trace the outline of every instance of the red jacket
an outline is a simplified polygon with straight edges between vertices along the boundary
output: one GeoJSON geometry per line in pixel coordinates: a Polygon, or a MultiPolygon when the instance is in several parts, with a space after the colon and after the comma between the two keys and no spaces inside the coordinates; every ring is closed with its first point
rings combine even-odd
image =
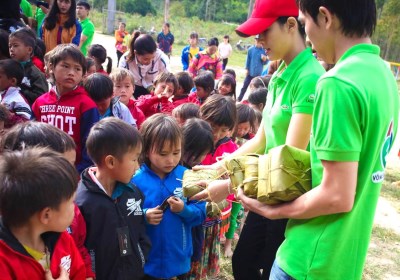
{"type": "Polygon", "coordinates": [[[135,105],[135,101],[132,99],[130,99],[128,104],[127,106],[133,117],[136,120],[136,124],[137,126],[139,130],[141,125],[144,122],[145,118],[145,116],[141,109],[140,109],[135,105]]]}
{"type": "Polygon", "coordinates": [[[174,96],[173,101],[172,103],[174,108],[178,107],[180,105],[186,103],[190,103],[189,99],[189,95],[184,95],[186,96],[179,97],[175,97],[174,96]]]}
{"type": "Polygon", "coordinates": [[[136,101],[136,106],[140,109],[141,109],[145,116],[147,118],[157,113],[164,113],[170,115],[171,115],[172,111],[174,107],[173,103],[169,102],[167,98],[165,97],[160,98],[152,94],[148,94],[140,96],[136,101]]]}
{"type": "Polygon", "coordinates": [[[225,155],[226,154],[230,154],[237,150],[238,146],[228,137],[222,138],[224,139],[219,140],[215,146],[214,151],[208,154],[202,162],[201,164],[204,165],[211,165],[219,160],[219,158],[225,155]]]}
{"type": "MultiPolygon", "coordinates": [[[[23,246],[1,222],[0,229],[0,278],[3,280],[41,280],[45,279],[45,271],[40,263],[27,253],[23,246]]],[[[50,270],[54,279],[58,278],[60,274],[60,265],[66,269],[69,273],[69,279],[74,280],[81,280],[86,279],[85,266],[72,238],[66,231],[61,233],[49,232],[43,234],[42,237],[46,246],[50,252],[51,257],[50,262],[50,270]]]]}

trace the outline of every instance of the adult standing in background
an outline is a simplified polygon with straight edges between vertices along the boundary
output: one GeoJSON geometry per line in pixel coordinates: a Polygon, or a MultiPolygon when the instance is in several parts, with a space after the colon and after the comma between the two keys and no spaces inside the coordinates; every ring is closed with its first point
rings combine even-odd
{"type": "Polygon", "coordinates": [[[230,43],[230,40],[228,35],[225,35],[223,38],[223,42],[219,44],[218,48],[219,56],[222,61],[222,66],[224,71],[227,65],[229,56],[232,54],[232,47],[230,43]]]}
{"type": "Polygon", "coordinates": [[[124,43],[124,39],[129,33],[125,30],[126,26],[127,25],[123,22],[120,22],[119,25],[118,30],[115,31],[115,36],[116,42],[115,44],[117,56],[117,64],[119,64],[120,59],[122,56],[127,50],[127,48],[125,44],[124,43]]]}
{"type": "Polygon", "coordinates": [[[91,44],[94,36],[95,30],[94,23],[93,25],[92,21],[88,18],[91,7],[89,3],[81,1],[77,2],[77,6],[76,10],[77,16],[82,27],[82,32],[80,40],[79,47],[82,52],[86,57],[88,49],[88,48],[91,44]]]}
{"type": "Polygon", "coordinates": [[[255,77],[260,76],[263,70],[263,66],[267,63],[268,60],[265,51],[264,47],[260,43],[258,34],[255,38],[255,45],[249,48],[246,59],[246,64],[245,68],[246,72],[246,76],[238,99],[239,103],[243,98],[251,81],[255,77]]]}
{"type": "Polygon", "coordinates": [[[157,37],[157,42],[159,50],[160,49],[170,58],[172,51],[172,46],[174,42],[174,37],[172,33],[170,31],[170,24],[168,23],[164,23],[162,28],[162,32],[159,33],[157,37]]]}

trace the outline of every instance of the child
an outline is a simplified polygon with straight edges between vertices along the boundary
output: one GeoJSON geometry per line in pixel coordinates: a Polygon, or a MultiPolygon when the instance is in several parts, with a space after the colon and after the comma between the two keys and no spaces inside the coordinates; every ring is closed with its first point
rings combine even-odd
{"type": "Polygon", "coordinates": [[[5,153],[0,158],[0,209],[2,219],[0,226],[0,275],[6,279],[61,279],[85,279],[85,266],[71,236],[66,232],[66,228],[70,225],[74,216],[74,195],[78,181],[78,174],[72,165],[59,153],[43,148],[35,148],[5,153]]]}
{"type": "Polygon", "coordinates": [[[87,169],[82,173],[76,197],[76,201],[86,222],[87,230],[85,245],[91,255],[97,279],[129,279],[138,280],[143,278],[143,267],[150,247],[150,243],[145,233],[145,223],[143,213],[143,207],[144,195],[130,180],[139,166],[138,160],[142,149],[142,143],[140,135],[137,129],[114,117],[103,119],[93,126],[86,143],[89,154],[96,166],[87,169]]]}
{"type": "Polygon", "coordinates": [[[236,100],[236,81],[234,77],[230,74],[224,74],[218,82],[217,86],[217,90],[218,94],[220,94],[224,96],[229,96],[236,100]]]}
{"type": "Polygon", "coordinates": [[[181,57],[181,61],[183,66],[183,71],[187,71],[190,64],[194,56],[198,54],[201,51],[203,51],[203,48],[198,46],[198,33],[194,32],[191,32],[189,36],[189,45],[185,46],[182,51],[181,57]]]}
{"type": "Polygon", "coordinates": [[[82,28],[79,22],[76,18],[76,0],[57,0],[59,1],[54,1],[54,5],[50,5],[50,9],[46,16],[40,29],[39,30],[39,36],[44,42],[46,46],[46,52],[53,50],[57,45],[62,44],[72,43],[77,46],[79,46],[82,28]]]}
{"type": "Polygon", "coordinates": [[[265,106],[268,92],[267,88],[260,88],[256,89],[250,93],[247,100],[249,104],[249,106],[256,110],[260,112],[262,112],[265,106]]]}
{"type": "Polygon", "coordinates": [[[196,77],[198,75],[203,71],[210,71],[213,75],[213,79],[220,79],[222,75],[223,70],[222,69],[222,64],[217,55],[218,45],[218,39],[214,37],[208,41],[207,47],[204,51],[200,51],[199,53],[195,55],[188,69],[188,71],[192,77],[196,77]]]}
{"type": "Polygon", "coordinates": [[[135,101],[133,99],[133,94],[135,87],[135,83],[133,74],[129,70],[122,68],[117,68],[111,73],[110,78],[112,79],[114,86],[114,95],[120,97],[120,102],[127,106],[131,114],[136,121],[136,124],[139,130],[141,124],[145,121],[145,117],[142,111],[135,105],[135,101]]]}
{"type": "Polygon", "coordinates": [[[249,86],[250,93],[257,89],[261,88],[268,89],[269,82],[271,78],[271,75],[266,75],[268,76],[258,76],[253,78],[250,83],[249,86]]]}
{"type": "Polygon", "coordinates": [[[31,59],[33,55],[34,50],[36,46],[36,37],[32,30],[28,28],[22,28],[10,34],[9,39],[9,50],[11,58],[15,60],[20,63],[23,68],[24,72],[24,77],[21,84],[21,91],[23,95],[27,100],[30,106],[31,106],[38,97],[48,91],[48,85],[44,74],[33,64],[31,59]]]}
{"type": "Polygon", "coordinates": [[[76,46],[71,44],[64,44],[56,47],[52,52],[49,64],[56,85],[47,93],[39,97],[32,106],[32,110],[37,121],[49,123],[59,128],[72,136],[76,144],[76,164],[78,171],[81,171],[92,164],[87,155],[85,145],[86,139],[90,129],[100,118],[96,104],[90,98],[84,88],[79,85],[86,70],[86,61],[84,56],[76,46]]]}
{"type": "Polygon", "coordinates": [[[156,113],[164,113],[170,115],[174,107],[172,100],[176,92],[178,87],[178,83],[175,77],[172,73],[166,72],[161,72],[156,78],[154,84],[155,87],[153,93],[150,95],[144,95],[140,96],[136,102],[136,106],[143,111],[146,118],[156,113]]]}
{"type": "Polygon", "coordinates": [[[237,123],[235,136],[236,138],[235,142],[240,146],[246,141],[252,139],[254,136],[253,132],[255,131],[256,117],[255,110],[248,105],[246,104],[237,103],[239,104],[236,104],[237,114],[237,123]]]}
{"type": "Polygon", "coordinates": [[[91,57],[86,57],[86,68],[87,70],[84,78],[85,78],[94,73],[96,73],[96,67],[94,59],[90,58],[91,57]]]}
{"type": "Polygon", "coordinates": [[[205,202],[187,204],[187,199],[183,197],[181,180],[186,169],[180,164],[183,140],[181,129],[172,117],[161,114],[156,114],[146,120],[143,124],[141,130],[144,146],[143,153],[145,162],[133,178],[133,182],[141,189],[146,197],[144,207],[147,223],[147,232],[152,242],[152,247],[145,269],[146,279],[163,278],[169,278],[179,277],[189,271],[192,252],[191,228],[202,223],[205,218],[205,202]],[[166,199],[167,206],[163,211],[160,207],[166,199]]]}
{"type": "Polygon", "coordinates": [[[23,69],[19,63],[11,59],[4,60],[0,60],[0,103],[6,107],[10,111],[9,117],[5,124],[5,128],[9,128],[20,122],[24,122],[30,120],[32,116],[32,112],[30,106],[21,94],[18,87],[21,83],[23,78],[23,69]]]}
{"type": "Polygon", "coordinates": [[[113,116],[118,118],[126,122],[131,125],[136,127],[136,122],[133,118],[128,108],[124,104],[119,101],[120,97],[113,97],[113,84],[111,78],[100,73],[94,73],[85,79],[83,86],[88,93],[90,97],[96,104],[100,114],[100,119],[113,116]]]}
{"type": "Polygon", "coordinates": [[[184,125],[187,120],[193,118],[199,118],[199,112],[200,106],[196,104],[192,103],[184,103],[175,108],[172,112],[172,115],[176,120],[180,126],[184,125]]]}
{"type": "Polygon", "coordinates": [[[106,75],[110,74],[112,69],[112,60],[108,55],[107,57],[107,52],[105,48],[101,45],[97,44],[94,44],[90,46],[88,53],[88,57],[92,58],[95,62],[96,68],[96,72],[106,75]],[[106,60],[107,59],[108,60],[107,65],[106,71],[104,70],[102,65],[106,60]]]}
{"type": "Polygon", "coordinates": [[[214,78],[212,73],[208,71],[204,71],[196,77],[194,78],[194,82],[196,89],[196,91],[189,94],[189,102],[191,102],[197,104],[201,106],[206,100],[213,92],[215,84],[214,78]]]}
{"type": "MultiPolygon", "coordinates": [[[[73,139],[65,132],[49,124],[45,123],[31,121],[17,125],[7,132],[0,145],[0,152],[9,151],[22,150],[29,147],[37,147],[37,146],[50,148],[52,150],[62,154],[72,165],[74,165],[76,156],[76,146],[73,139]]],[[[75,205],[74,213],[74,218],[67,230],[72,236],[84,262],[86,267],[86,279],[93,279],[94,275],[92,268],[90,256],[83,244],[86,236],[86,226],[78,207],[75,205]]]]}
{"type": "Polygon", "coordinates": [[[193,80],[190,75],[186,72],[179,72],[175,74],[175,76],[178,82],[178,89],[177,89],[173,99],[173,106],[176,107],[182,104],[189,102],[189,96],[190,92],[194,86],[194,84],[193,80]]]}

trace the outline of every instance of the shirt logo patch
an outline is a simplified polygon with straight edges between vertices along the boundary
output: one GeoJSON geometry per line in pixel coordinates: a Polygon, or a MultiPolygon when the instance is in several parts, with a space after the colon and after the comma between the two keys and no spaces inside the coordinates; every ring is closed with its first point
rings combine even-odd
{"type": "Polygon", "coordinates": [[[127,216],[128,216],[133,213],[134,216],[138,215],[142,215],[142,210],[140,205],[141,203],[141,199],[137,201],[133,198],[132,199],[128,199],[126,204],[127,208],[127,211],[130,211],[127,216]]]}
{"type": "Polygon", "coordinates": [[[27,87],[31,87],[31,83],[29,79],[27,78],[29,77],[24,77],[21,83],[27,86],[27,87]]]}
{"type": "Polygon", "coordinates": [[[60,266],[62,266],[68,273],[70,272],[71,264],[71,259],[70,255],[69,255],[62,257],[60,261],[60,266]]]}
{"type": "Polygon", "coordinates": [[[392,119],[387,130],[385,137],[381,150],[380,155],[380,164],[381,170],[375,171],[372,175],[372,179],[373,183],[379,183],[383,182],[384,178],[384,170],[386,166],[386,158],[389,153],[393,143],[394,139],[394,134],[393,127],[394,123],[392,119]]]}
{"type": "Polygon", "coordinates": [[[314,103],[315,99],[315,94],[311,94],[311,96],[310,94],[307,100],[307,102],[312,103],[314,103]]]}
{"type": "Polygon", "coordinates": [[[281,109],[284,110],[289,110],[290,108],[290,106],[283,104],[282,106],[281,104],[281,109]]]}

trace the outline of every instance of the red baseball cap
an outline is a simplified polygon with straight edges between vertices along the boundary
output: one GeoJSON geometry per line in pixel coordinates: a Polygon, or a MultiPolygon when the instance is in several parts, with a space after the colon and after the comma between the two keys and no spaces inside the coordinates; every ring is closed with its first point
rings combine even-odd
{"type": "Polygon", "coordinates": [[[261,33],[271,26],[279,17],[285,16],[289,16],[298,17],[299,9],[296,3],[296,0],[256,0],[251,17],[245,22],[235,29],[239,36],[246,37],[256,35],[261,33]]]}

